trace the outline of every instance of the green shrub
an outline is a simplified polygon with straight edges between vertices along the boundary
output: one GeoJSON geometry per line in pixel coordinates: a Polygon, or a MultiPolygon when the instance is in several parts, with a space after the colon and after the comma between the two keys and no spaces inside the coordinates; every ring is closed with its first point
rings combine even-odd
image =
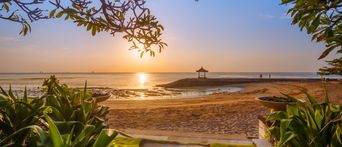
{"type": "Polygon", "coordinates": [[[29,98],[26,89],[22,97],[14,94],[11,87],[7,93],[1,87],[0,98],[0,146],[57,146],[78,146],[82,147],[87,146],[92,146],[96,147],[101,146],[105,146],[109,144],[117,134],[117,132],[111,133],[108,134],[104,128],[106,127],[104,118],[108,112],[108,108],[100,106],[98,106],[90,94],[87,90],[85,85],[84,91],[70,88],[67,85],[59,83],[55,76],[51,76],[50,78],[44,81],[44,95],[40,98],[29,98]]]}
{"type": "Polygon", "coordinates": [[[329,98],[327,92],[323,102],[318,102],[316,98],[307,93],[307,91],[303,89],[302,91],[306,96],[310,103],[306,103],[298,101],[296,105],[288,105],[286,112],[282,111],[276,111],[270,114],[267,119],[272,125],[268,131],[270,137],[276,141],[276,145],[280,147],[283,146],[300,146],[304,147],[308,146],[313,147],[322,147],[329,146],[333,147],[342,146],[342,140],[341,142],[342,132],[342,110],[340,105],[330,103],[329,98]]]}
{"type": "Polygon", "coordinates": [[[52,109],[52,113],[48,115],[54,120],[54,122],[62,134],[72,132],[76,135],[81,133],[84,129],[90,125],[94,127],[92,131],[92,135],[89,141],[91,143],[95,141],[95,137],[100,134],[102,130],[106,127],[104,121],[105,116],[108,112],[108,108],[101,106],[97,106],[94,99],[92,98],[91,93],[87,92],[86,85],[83,91],[78,90],[70,88],[64,84],[59,84],[59,81],[53,76],[51,76],[50,79],[45,80],[44,83],[46,95],[46,105],[52,109]]]}
{"type": "Polygon", "coordinates": [[[26,87],[23,98],[18,96],[13,93],[10,86],[8,93],[2,88],[0,87],[1,90],[0,95],[0,146],[8,145],[15,146],[26,144],[29,140],[29,139],[35,135],[35,132],[32,130],[41,129],[40,127],[45,120],[42,120],[43,112],[46,108],[44,105],[44,100],[37,98],[28,98],[26,87]]]}
{"type": "Polygon", "coordinates": [[[73,128],[71,132],[62,134],[59,129],[56,125],[54,121],[48,116],[46,116],[49,126],[49,133],[48,133],[51,140],[52,140],[53,146],[58,147],[82,147],[86,146],[99,147],[108,146],[117,135],[119,133],[115,132],[112,132],[109,136],[106,130],[101,130],[100,133],[95,136],[96,132],[96,126],[92,125],[85,125],[82,130],[78,133],[74,133],[74,128],[77,126],[73,126],[73,128]],[[96,140],[93,143],[92,140],[96,140]]]}

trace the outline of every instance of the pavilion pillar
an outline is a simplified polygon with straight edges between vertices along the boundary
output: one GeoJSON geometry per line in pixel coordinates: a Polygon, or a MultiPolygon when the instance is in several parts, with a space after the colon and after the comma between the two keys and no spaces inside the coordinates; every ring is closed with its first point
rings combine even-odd
{"type": "Polygon", "coordinates": [[[208,72],[208,70],[205,70],[202,66],[200,69],[196,71],[198,74],[198,79],[206,79],[206,72],[208,72]]]}

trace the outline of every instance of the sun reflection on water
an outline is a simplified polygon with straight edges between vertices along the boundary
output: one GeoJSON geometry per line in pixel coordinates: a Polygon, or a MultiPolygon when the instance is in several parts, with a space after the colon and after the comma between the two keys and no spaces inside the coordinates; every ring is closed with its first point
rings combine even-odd
{"type": "Polygon", "coordinates": [[[145,73],[140,73],[136,74],[138,75],[138,80],[141,88],[144,87],[145,82],[146,84],[147,78],[147,74],[145,73]]]}

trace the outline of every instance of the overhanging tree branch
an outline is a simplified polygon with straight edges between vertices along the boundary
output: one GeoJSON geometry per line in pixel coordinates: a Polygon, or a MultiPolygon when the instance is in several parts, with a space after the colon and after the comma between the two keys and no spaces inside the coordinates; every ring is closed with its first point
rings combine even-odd
{"type": "Polygon", "coordinates": [[[0,19],[8,20],[20,23],[23,25],[22,34],[25,35],[30,31],[30,26],[27,20],[34,21],[51,18],[62,18],[73,21],[78,26],[84,26],[87,31],[91,31],[92,36],[100,32],[108,32],[114,36],[119,33],[124,33],[123,38],[132,43],[131,49],[138,49],[142,56],[143,54],[148,52],[151,56],[155,56],[155,50],[160,51],[168,45],[160,39],[164,28],[155,17],[151,14],[149,9],[144,7],[145,0],[100,0],[100,5],[99,5],[91,0],[68,0],[68,4],[63,3],[63,5],[60,0],[52,0],[48,2],[55,7],[51,10],[43,10],[39,6],[46,1],[44,0],[32,0],[24,3],[19,0],[10,0],[6,1],[2,1],[1,3],[5,9],[0,9],[0,19]],[[8,16],[2,15],[10,13],[11,9],[15,4],[19,9],[14,11],[13,15],[8,16]],[[16,12],[20,11],[23,12],[28,16],[25,18],[16,12]],[[32,9],[32,5],[37,6],[37,8],[32,9]],[[49,15],[44,13],[46,11],[50,11],[49,15]]]}

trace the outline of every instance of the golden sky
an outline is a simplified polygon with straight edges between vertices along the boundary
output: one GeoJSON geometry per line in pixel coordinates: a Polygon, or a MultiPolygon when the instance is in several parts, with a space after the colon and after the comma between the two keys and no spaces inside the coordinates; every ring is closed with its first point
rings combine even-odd
{"type": "Polygon", "coordinates": [[[205,1],[196,2],[186,1],[162,0],[164,1],[148,1],[147,5],[165,27],[163,38],[169,46],[154,58],[146,55],[142,58],[134,51],[128,51],[130,44],[124,40],[118,35],[114,37],[102,32],[93,38],[84,28],[78,28],[74,24],[60,20],[49,20],[32,23],[32,33],[24,37],[18,35],[20,26],[11,22],[0,20],[0,68],[0,72],[89,72],[93,71],[100,72],[193,72],[202,65],[211,71],[224,72],[292,72],[315,71],[323,65],[323,61],[317,61],[317,58],[324,49],[324,45],[311,42],[309,36],[299,30],[297,26],[291,26],[291,20],[285,14],[288,7],[279,5],[279,1],[263,2],[250,0],[240,1],[230,1],[222,0],[216,3],[205,1]]]}

